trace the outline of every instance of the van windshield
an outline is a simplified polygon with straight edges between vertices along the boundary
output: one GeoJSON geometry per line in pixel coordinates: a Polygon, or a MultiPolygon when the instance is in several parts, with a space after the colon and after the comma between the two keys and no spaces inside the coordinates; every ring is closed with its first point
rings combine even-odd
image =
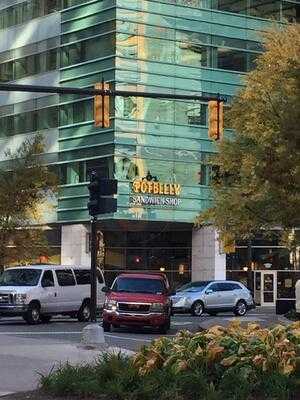
{"type": "Polygon", "coordinates": [[[113,285],[112,290],[116,292],[138,293],[161,294],[166,291],[163,281],[159,279],[133,278],[123,278],[119,277],[121,278],[117,278],[113,285]]]}
{"type": "Polygon", "coordinates": [[[0,277],[0,286],[35,286],[38,284],[41,273],[41,270],[28,268],[23,268],[21,269],[8,269],[3,272],[3,273],[0,277]]]}

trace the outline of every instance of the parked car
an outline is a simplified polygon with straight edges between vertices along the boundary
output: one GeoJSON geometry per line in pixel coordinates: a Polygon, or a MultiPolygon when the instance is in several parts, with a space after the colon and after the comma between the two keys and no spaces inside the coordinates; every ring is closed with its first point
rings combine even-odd
{"type": "MultiPolygon", "coordinates": [[[[40,322],[49,322],[52,316],[59,314],[77,317],[79,321],[84,322],[90,320],[90,269],[87,267],[75,266],[33,265],[31,266],[20,266],[6,269],[0,277],[0,315],[11,316],[22,316],[25,321],[29,324],[36,324],[40,322]]],[[[98,279],[97,287],[99,308],[103,306],[105,296],[101,290],[105,286],[103,273],[99,270],[97,271],[98,279]]]]}
{"type": "Polygon", "coordinates": [[[173,312],[189,312],[195,316],[200,316],[205,312],[211,315],[215,315],[219,312],[228,311],[233,311],[235,315],[242,316],[246,314],[248,310],[255,307],[254,301],[251,293],[244,285],[239,282],[233,281],[199,281],[197,282],[192,282],[183,286],[176,291],[176,294],[172,296],[172,308],[173,312]]]}
{"type": "Polygon", "coordinates": [[[111,289],[105,287],[103,290],[106,294],[106,298],[103,310],[103,327],[105,332],[111,331],[111,326],[118,327],[122,325],[127,326],[148,326],[158,328],[161,333],[166,333],[170,328],[171,307],[169,285],[167,278],[164,274],[156,273],[149,274],[145,273],[123,273],[116,278],[112,285],[111,289]]]}

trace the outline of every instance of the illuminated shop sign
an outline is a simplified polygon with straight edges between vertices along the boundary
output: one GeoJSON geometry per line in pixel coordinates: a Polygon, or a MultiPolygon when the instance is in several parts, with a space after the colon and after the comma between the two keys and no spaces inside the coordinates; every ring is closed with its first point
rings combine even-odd
{"type": "Polygon", "coordinates": [[[132,186],[132,194],[130,197],[130,204],[136,206],[164,206],[175,207],[180,205],[182,200],[179,198],[181,191],[181,185],[174,183],[163,183],[156,181],[143,179],[133,181],[132,186]]]}

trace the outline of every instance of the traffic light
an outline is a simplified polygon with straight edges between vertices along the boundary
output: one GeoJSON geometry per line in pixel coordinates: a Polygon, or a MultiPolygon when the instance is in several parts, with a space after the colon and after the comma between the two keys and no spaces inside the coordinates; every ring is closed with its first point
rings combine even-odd
{"type": "Polygon", "coordinates": [[[89,200],[87,207],[91,216],[95,216],[101,214],[112,213],[117,211],[117,199],[107,196],[112,196],[117,193],[117,180],[111,179],[102,179],[97,176],[96,172],[92,172],[90,179],[90,184],[88,185],[89,195],[90,193],[89,200]]]}
{"type": "MultiPolygon", "coordinates": [[[[109,113],[110,109],[110,97],[106,95],[95,95],[94,98],[94,117],[95,125],[96,127],[109,128],[110,126],[110,117],[109,113]]],[[[103,82],[102,83],[98,83],[95,85],[95,89],[109,90],[111,86],[107,83],[103,82]]]]}
{"type": "Polygon", "coordinates": [[[223,101],[212,100],[208,102],[209,120],[209,125],[208,134],[209,138],[215,140],[219,140],[221,139],[223,135],[224,125],[223,102],[223,101]]]}

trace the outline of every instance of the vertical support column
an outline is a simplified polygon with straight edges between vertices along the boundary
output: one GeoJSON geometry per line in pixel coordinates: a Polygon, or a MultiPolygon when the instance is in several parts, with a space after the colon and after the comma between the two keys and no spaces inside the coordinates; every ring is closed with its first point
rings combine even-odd
{"type": "Polygon", "coordinates": [[[226,279],[226,255],[222,251],[217,232],[214,227],[205,227],[200,229],[194,229],[192,237],[192,281],[205,280],[221,280],[226,279]]]}
{"type": "Polygon", "coordinates": [[[89,238],[89,227],[80,223],[75,225],[63,225],[62,228],[61,251],[61,264],[66,265],[74,265],[91,266],[91,255],[89,251],[89,246],[88,242],[89,238]]]}

